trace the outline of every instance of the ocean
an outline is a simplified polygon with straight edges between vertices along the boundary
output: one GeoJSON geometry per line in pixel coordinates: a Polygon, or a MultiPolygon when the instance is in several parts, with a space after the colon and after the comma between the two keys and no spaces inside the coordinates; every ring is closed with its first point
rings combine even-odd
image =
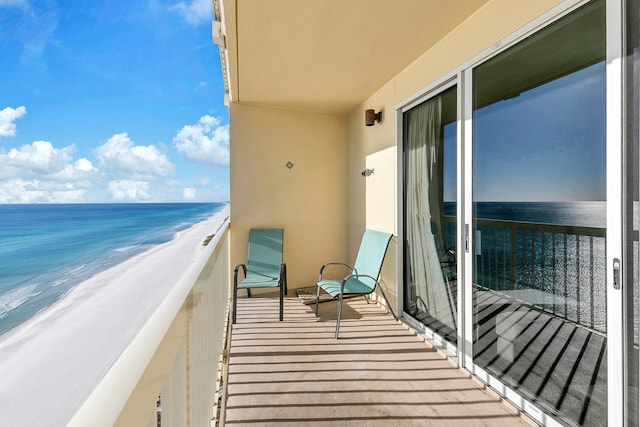
{"type": "Polygon", "coordinates": [[[50,305],[79,283],[156,245],[172,240],[175,233],[210,217],[225,205],[218,203],[154,203],[150,204],[34,204],[0,205],[0,334],[5,333],[50,305]]]}

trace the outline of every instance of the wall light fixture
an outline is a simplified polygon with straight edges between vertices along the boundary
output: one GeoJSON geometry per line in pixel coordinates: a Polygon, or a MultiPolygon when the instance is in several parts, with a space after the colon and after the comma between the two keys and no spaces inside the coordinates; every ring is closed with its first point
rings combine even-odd
{"type": "Polygon", "coordinates": [[[373,126],[373,125],[382,121],[382,111],[376,113],[373,109],[369,109],[365,110],[365,125],[368,126],[373,126]]]}

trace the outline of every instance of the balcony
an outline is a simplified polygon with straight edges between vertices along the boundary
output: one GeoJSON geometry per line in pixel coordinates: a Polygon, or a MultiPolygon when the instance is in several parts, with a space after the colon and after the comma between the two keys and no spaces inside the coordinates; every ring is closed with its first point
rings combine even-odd
{"type": "MultiPolygon", "coordinates": [[[[361,298],[346,300],[340,341],[333,338],[336,313],[335,302],[321,302],[319,318],[314,317],[313,309],[291,291],[285,302],[285,322],[277,322],[278,302],[268,294],[240,299],[237,325],[228,324],[229,290],[229,224],[228,219],[208,243],[198,260],[194,262],[120,355],[86,394],[76,390],[60,398],[76,408],[66,415],[62,412],[48,419],[47,425],[93,426],[199,426],[261,424],[290,425],[318,424],[399,425],[422,424],[425,420],[444,425],[527,425],[527,419],[467,373],[460,369],[404,324],[397,322],[380,307],[361,298]]],[[[52,386],[46,393],[52,397],[68,388],[52,386]]]]}
{"type": "Polygon", "coordinates": [[[285,322],[278,322],[278,299],[274,293],[273,297],[241,298],[238,302],[238,321],[233,327],[229,358],[225,425],[385,425],[477,425],[508,426],[532,425],[511,406],[455,365],[427,342],[376,304],[367,302],[362,297],[345,300],[339,340],[334,339],[337,306],[335,301],[321,303],[318,318],[313,313],[314,305],[306,305],[299,299],[291,295],[285,300],[285,322]]]}
{"type": "MultiPolygon", "coordinates": [[[[182,272],[182,276],[114,361],[95,360],[86,366],[100,366],[111,363],[86,392],[65,384],[48,384],[29,396],[22,396],[22,408],[42,399],[53,399],[24,417],[3,406],[2,420],[40,419],[38,414],[58,401],[67,402],[55,413],[48,413],[47,425],[161,426],[268,425],[345,425],[409,425],[429,422],[439,425],[531,425],[531,421],[518,410],[465,371],[407,325],[394,320],[383,308],[361,297],[345,300],[340,340],[335,340],[336,301],[321,302],[318,318],[313,313],[314,306],[291,290],[285,302],[285,320],[278,322],[278,299],[275,293],[238,299],[238,323],[229,325],[229,220],[208,241],[197,260],[182,272]]],[[[565,335],[558,333],[558,321],[578,335],[584,331],[598,336],[591,323],[581,325],[570,321],[558,307],[545,308],[506,297],[504,286],[477,285],[478,298],[492,299],[491,307],[506,307],[499,313],[486,309],[478,342],[488,348],[502,348],[497,359],[490,362],[502,371],[516,371],[525,362],[522,372],[533,379],[547,353],[538,346],[550,346],[546,330],[558,339],[565,335]],[[513,332],[522,319],[533,319],[519,332],[513,332]]],[[[590,372],[598,373],[602,358],[584,356],[568,364],[597,363],[590,372]]],[[[600,398],[584,400],[580,408],[586,415],[598,408],[600,398]]],[[[597,396],[601,374],[594,374],[588,394],[597,396]]],[[[602,356],[603,342],[591,338],[595,350],[582,353],[602,356]]],[[[543,384],[550,384],[551,369],[542,370],[543,384]]],[[[566,366],[561,353],[549,363],[566,366]]],[[[66,363],[78,372],[83,372],[76,359],[66,363]]],[[[563,390],[564,401],[575,398],[571,390],[563,390]]],[[[47,357],[56,358],[57,350],[52,348],[47,357]]],[[[479,360],[493,352],[479,351],[479,360]]],[[[563,371],[571,375],[574,370],[569,367],[563,371]]],[[[501,265],[512,265],[508,258],[501,265]]]]}

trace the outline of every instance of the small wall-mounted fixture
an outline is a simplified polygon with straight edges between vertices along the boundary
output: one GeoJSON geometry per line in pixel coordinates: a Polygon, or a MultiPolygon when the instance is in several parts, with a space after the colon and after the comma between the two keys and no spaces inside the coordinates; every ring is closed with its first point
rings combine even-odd
{"type": "Polygon", "coordinates": [[[373,126],[373,125],[382,121],[382,111],[376,113],[373,109],[369,109],[365,110],[365,125],[368,126],[373,126]]]}
{"type": "Polygon", "coordinates": [[[374,169],[366,169],[361,172],[362,177],[368,177],[374,173],[374,169]]]}
{"type": "Polygon", "coordinates": [[[285,165],[288,169],[292,169],[294,165],[291,161],[288,161],[285,165]]]}

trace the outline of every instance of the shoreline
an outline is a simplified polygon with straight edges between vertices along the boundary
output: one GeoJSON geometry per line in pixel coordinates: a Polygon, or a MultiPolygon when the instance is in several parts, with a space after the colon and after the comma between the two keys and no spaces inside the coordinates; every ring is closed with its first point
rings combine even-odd
{"type": "MultiPolygon", "coordinates": [[[[81,281],[66,291],[49,305],[44,307],[24,321],[0,335],[0,350],[8,336],[12,335],[16,333],[20,333],[19,329],[27,328],[30,323],[37,321],[39,317],[46,315],[48,311],[55,309],[58,304],[64,303],[64,300],[73,294],[79,288],[86,286],[90,286],[94,278],[106,274],[113,276],[126,273],[125,268],[131,268],[128,263],[136,264],[139,257],[142,261],[147,257],[144,255],[166,245],[170,245],[177,240],[184,234],[189,232],[193,228],[201,226],[203,227],[211,224],[215,225],[216,230],[224,221],[228,214],[229,204],[227,202],[216,212],[209,217],[191,225],[188,227],[175,232],[170,240],[160,243],[151,245],[147,249],[103,270],[98,271],[91,276],[81,281]],[[221,215],[226,211],[228,213],[224,216],[221,215]]],[[[204,236],[203,241],[208,237],[204,236]]]]}
{"type": "Polygon", "coordinates": [[[161,303],[176,283],[205,249],[204,241],[217,232],[229,215],[229,204],[225,204],[221,209],[208,218],[176,233],[171,241],[160,244],[96,274],[75,286],[52,304],[0,337],[0,371],[3,381],[0,391],[0,424],[15,425],[34,425],[45,419],[56,425],[55,420],[65,423],[74,412],[79,399],[84,400],[161,303]]]}

